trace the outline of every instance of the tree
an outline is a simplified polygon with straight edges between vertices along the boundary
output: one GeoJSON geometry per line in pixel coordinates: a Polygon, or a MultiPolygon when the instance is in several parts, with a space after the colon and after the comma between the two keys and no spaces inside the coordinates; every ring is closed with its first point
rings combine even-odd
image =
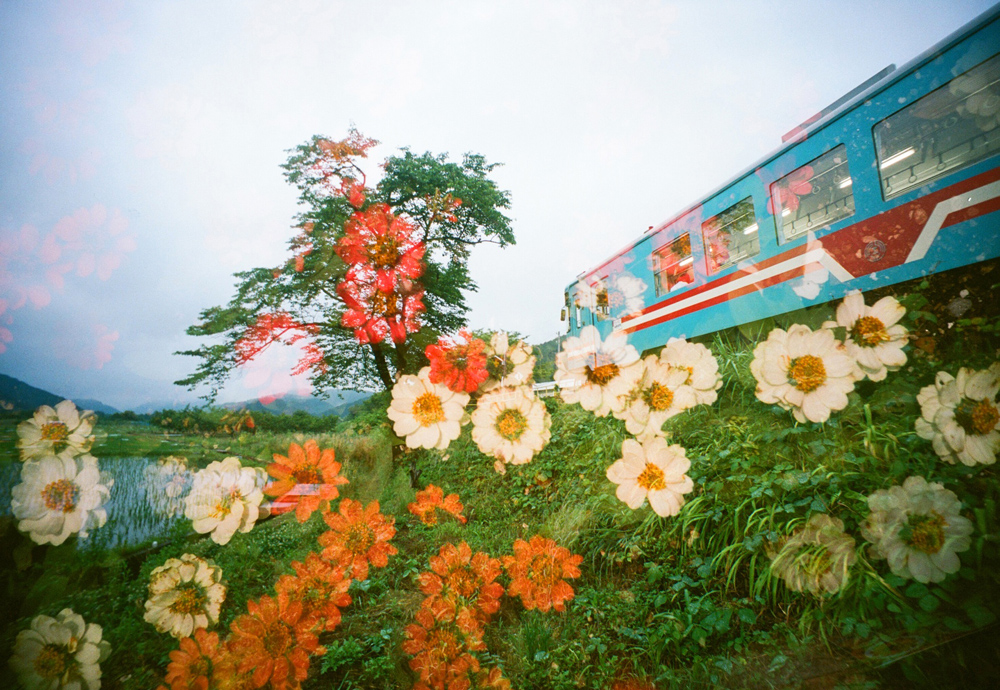
{"type": "Polygon", "coordinates": [[[175,383],[192,389],[208,384],[211,400],[235,370],[275,344],[302,344],[302,356],[292,373],[308,372],[316,389],[383,387],[390,390],[398,373],[413,373],[426,363],[424,348],[442,334],[453,333],[466,325],[466,293],[477,288],[467,268],[470,249],[479,244],[513,245],[511,221],[503,212],[510,207],[509,197],[488,176],[498,165],[477,154],[465,154],[461,164],[449,162],[447,155],[413,154],[408,148],[385,160],[381,180],[371,189],[358,162],[376,142],[353,130],[340,142],[317,136],[292,150],[283,168],[287,181],[297,187],[304,211],[297,216],[299,232],[288,243],[293,256],[277,268],[257,268],[237,274],[236,293],[227,305],[202,310],[199,323],[186,329],[188,334],[213,338],[214,342],[180,353],[202,359],[195,373],[175,383]]]}

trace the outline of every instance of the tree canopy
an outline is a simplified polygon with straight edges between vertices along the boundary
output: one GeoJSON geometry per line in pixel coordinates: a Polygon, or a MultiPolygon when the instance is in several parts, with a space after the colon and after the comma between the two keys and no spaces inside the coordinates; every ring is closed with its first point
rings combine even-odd
{"type": "Polygon", "coordinates": [[[509,193],[499,189],[489,175],[498,165],[477,154],[465,154],[461,163],[450,162],[447,155],[415,154],[407,148],[383,162],[381,179],[370,187],[358,161],[377,143],[352,129],[348,137],[337,142],[319,135],[293,149],[283,168],[287,181],[298,188],[303,211],[296,217],[298,233],[288,242],[291,256],[279,266],[238,272],[235,294],[227,305],[206,308],[186,333],[211,339],[199,348],[179,352],[201,360],[195,373],[175,383],[194,389],[208,385],[205,397],[212,400],[234,372],[272,346],[300,345],[300,358],[292,373],[307,373],[316,389],[391,387],[398,373],[414,373],[426,363],[425,346],[466,326],[466,293],[477,288],[467,268],[471,247],[486,243],[503,247],[515,242],[510,219],[504,213],[510,206],[509,193]]]}

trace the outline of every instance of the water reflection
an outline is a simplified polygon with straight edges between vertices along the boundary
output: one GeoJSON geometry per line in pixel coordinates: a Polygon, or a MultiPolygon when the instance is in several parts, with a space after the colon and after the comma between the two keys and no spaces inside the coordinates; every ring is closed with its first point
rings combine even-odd
{"type": "MultiPolygon", "coordinates": [[[[107,523],[98,528],[91,529],[85,538],[77,537],[75,547],[83,551],[130,549],[152,541],[161,540],[175,532],[179,523],[186,523],[183,514],[183,499],[189,489],[191,472],[176,460],[142,457],[120,457],[99,459],[101,483],[110,487],[110,494],[103,506],[107,514],[107,523]]],[[[21,482],[22,463],[5,463],[0,466],[0,516],[12,516],[11,495],[12,488],[21,482]]]]}

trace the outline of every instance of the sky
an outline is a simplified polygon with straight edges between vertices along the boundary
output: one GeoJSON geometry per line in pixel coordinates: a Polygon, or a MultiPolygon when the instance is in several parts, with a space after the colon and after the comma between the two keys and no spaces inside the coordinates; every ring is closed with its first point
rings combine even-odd
{"type": "MultiPolygon", "coordinates": [[[[780,146],[782,135],[892,62],[901,66],[992,6],[980,0],[818,1],[493,0],[344,2],[338,0],[66,2],[0,0],[0,372],[69,398],[91,398],[124,410],[148,403],[198,402],[197,395],[171,383],[195,371],[197,359],[172,354],[204,343],[184,333],[203,309],[229,301],[236,271],[284,263],[298,205],[280,170],[289,150],[316,134],[342,139],[351,126],[382,143],[369,154],[377,162],[405,147],[460,158],[467,151],[503,164],[492,177],[509,194],[517,246],[475,248],[469,266],[480,290],[469,297],[471,327],[516,330],[538,344],[559,334],[563,289],[577,276],[780,146]]],[[[220,402],[309,390],[307,381],[288,375],[298,355],[278,347],[227,385],[220,402]]]]}

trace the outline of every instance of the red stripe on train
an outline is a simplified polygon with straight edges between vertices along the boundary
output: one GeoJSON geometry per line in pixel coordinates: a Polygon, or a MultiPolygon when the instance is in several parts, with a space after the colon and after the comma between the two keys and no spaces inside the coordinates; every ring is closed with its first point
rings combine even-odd
{"type": "MultiPolygon", "coordinates": [[[[902,264],[908,255],[937,204],[1000,179],[1000,168],[996,168],[860,222],[827,235],[813,242],[808,242],[754,264],[752,270],[743,269],[670,297],[645,308],[640,312],[621,317],[623,323],[660,309],[681,300],[724,285],[774,265],[801,255],[819,245],[823,248],[855,278],[902,264]],[[884,245],[881,255],[872,261],[873,253],[866,253],[866,248],[876,240],[884,245]]],[[[968,208],[949,214],[942,227],[947,227],[973,218],[1000,210],[1000,199],[992,199],[968,208]]],[[[741,289],[675,313],[681,315],[748,293],[747,289],[741,289]]],[[[645,328],[645,324],[625,331],[631,332],[645,328]]],[[[651,323],[661,323],[662,319],[657,319],[651,323]]]]}
{"type": "Polygon", "coordinates": [[[794,278],[800,277],[809,272],[822,269],[822,266],[815,262],[811,262],[801,266],[793,268],[771,277],[685,308],[659,317],[643,324],[630,328],[624,329],[624,333],[633,333],[644,329],[732,299],[749,294],[794,278]]]}

